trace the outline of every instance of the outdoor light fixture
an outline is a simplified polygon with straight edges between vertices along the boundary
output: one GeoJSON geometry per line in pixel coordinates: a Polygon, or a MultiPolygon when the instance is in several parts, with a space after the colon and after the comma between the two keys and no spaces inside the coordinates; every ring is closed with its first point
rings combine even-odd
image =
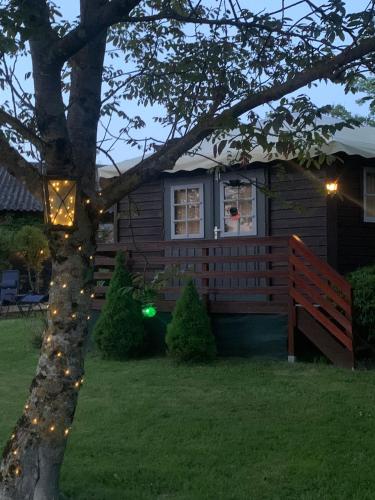
{"type": "Polygon", "coordinates": [[[146,304],[142,309],[142,313],[145,318],[152,318],[157,314],[157,310],[155,306],[152,304],[146,304]]]}
{"type": "Polygon", "coordinates": [[[77,187],[77,181],[73,179],[51,177],[47,176],[45,179],[44,191],[45,197],[45,219],[47,224],[56,229],[72,229],[75,224],[76,207],[77,187]]]}
{"type": "Polygon", "coordinates": [[[338,182],[336,181],[329,181],[327,182],[326,183],[326,190],[328,195],[333,195],[337,194],[338,190],[338,182]]]}

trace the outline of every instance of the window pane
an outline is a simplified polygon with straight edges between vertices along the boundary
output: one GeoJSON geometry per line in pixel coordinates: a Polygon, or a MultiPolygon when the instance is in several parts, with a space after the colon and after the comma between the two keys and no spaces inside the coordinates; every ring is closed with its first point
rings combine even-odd
{"type": "Polygon", "coordinates": [[[233,233],[238,231],[238,221],[233,220],[229,218],[226,218],[224,222],[224,229],[225,233],[233,233]]]}
{"type": "Polygon", "coordinates": [[[175,224],[175,234],[177,235],[181,235],[186,234],[186,222],[178,222],[176,223],[175,224]]]}
{"type": "Polygon", "coordinates": [[[189,235],[198,234],[200,233],[200,221],[189,221],[187,224],[187,231],[189,235]]]}
{"type": "Polygon", "coordinates": [[[187,210],[187,218],[190,219],[199,219],[200,217],[200,206],[198,205],[188,205],[187,210]]]}
{"type": "Polygon", "coordinates": [[[237,200],[238,196],[238,187],[224,186],[224,198],[227,200],[237,200]]]}
{"type": "Polygon", "coordinates": [[[240,201],[239,204],[239,212],[241,216],[250,216],[252,213],[252,202],[250,201],[240,201]]]}
{"type": "Polygon", "coordinates": [[[174,203],[177,204],[181,204],[186,203],[186,189],[180,189],[174,191],[174,203]]]}
{"type": "Polygon", "coordinates": [[[189,188],[187,191],[187,201],[192,203],[201,201],[200,200],[200,197],[199,188],[189,188]]]}
{"type": "Polygon", "coordinates": [[[185,220],[186,218],[186,206],[175,206],[174,208],[175,216],[175,220],[185,220]]]}
{"type": "Polygon", "coordinates": [[[242,217],[240,220],[240,232],[251,232],[253,227],[253,225],[251,217],[242,217]]]}
{"type": "Polygon", "coordinates": [[[251,199],[252,193],[252,186],[250,185],[244,185],[239,188],[239,197],[242,198],[247,199],[251,199]]]}
{"type": "Polygon", "coordinates": [[[375,194],[375,173],[371,172],[367,172],[366,177],[366,188],[367,194],[375,194]]]}
{"type": "Polygon", "coordinates": [[[366,199],[366,216],[369,217],[375,217],[375,196],[367,196],[366,199]]]}

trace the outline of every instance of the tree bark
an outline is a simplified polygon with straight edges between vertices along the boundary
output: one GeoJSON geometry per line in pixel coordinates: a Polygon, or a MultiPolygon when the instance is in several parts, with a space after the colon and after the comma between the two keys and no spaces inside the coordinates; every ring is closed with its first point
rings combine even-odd
{"type": "Polygon", "coordinates": [[[48,313],[48,325],[45,332],[36,374],[32,382],[24,410],[4,450],[0,467],[0,500],[55,500],[59,498],[58,481],[66,444],[76,407],[79,390],[83,382],[84,358],[88,336],[87,320],[90,308],[90,296],[92,292],[92,267],[95,248],[95,216],[85,208],[80,208],[78,216],[78,229],[72,233],[51,232],[49,237],[52,259],[52,280],[48,313]]]}

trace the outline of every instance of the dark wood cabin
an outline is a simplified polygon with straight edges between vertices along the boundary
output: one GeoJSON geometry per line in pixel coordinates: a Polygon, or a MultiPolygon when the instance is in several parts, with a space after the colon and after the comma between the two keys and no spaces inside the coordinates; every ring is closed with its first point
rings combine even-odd
{"type": "MultiPolygon", "coordinates": [[[[226,315],[232,315],[226,321],[226,332],[219,341],[228,346],[228,335],[236,339],[230,355],[252,350],[251,344],[233,332],[250,329],[265,352],[273,346],[286,346],[276,332],[288,332],[288,350],[290,359],[294,358],[296,340],[301,333],[331,360],[342,366],[353,366],[352,290],[344,275],[358,267],[375,263],[375,159],[339,152],[334,166],[305,170],[293,162],[253,163],[246,168],[231,168],[220,174],[200,169],[165,174],[156,182],[146,183],[121,202],[114,211],[113,241],[99,246],[96,262],[99,284],[95,306],[99,310],[105,297],[105,280],[109,278],[115,250],[127,250],[134,270],[146,272],[151,277],[155,271],[174,265],[195,279],[215,323],[226,315]],[[327,183],[337,183],[337,193],[327,192],[327,183]]],[[[174,279],[161,295],[158,305],[160,311],[171,311],[184,280],[174,279]]]]}

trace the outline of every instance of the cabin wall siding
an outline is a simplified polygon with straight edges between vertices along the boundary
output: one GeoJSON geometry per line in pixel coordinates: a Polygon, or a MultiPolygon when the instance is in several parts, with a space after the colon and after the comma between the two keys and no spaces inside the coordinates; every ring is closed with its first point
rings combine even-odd
{"type": "Polygon", "coordinates": [[[338,233],[338,268],[341,273],[345,274],[359,267],[375,263],[375,223],[371,222],[364,222],[363,199],[363,175],[365,166],[374,166],[374,162],[358,157],[349,161],[339,178],[339,189],[340,195],[337,201],[338,233]]]}
{"type": "Polygon", "coordinates": [[[164,218],[163,201],[164,197],[162,180],[146,183],[132,193],[121,201],[118,206],[118,215],[117,219],[118,231],[118,242],[124,243],[136,241],[155,241],[164,239],[164,218]]]}
{"type": "Polygon", "coordinates": [[[270,167],[269,174],[269,185],[276,197],[269,199],[269,236],[275,236],[296,234],[320,257],[327,259],[327,205],[324,185],[326,174],[325,169],[310,171],[300,171],[290,166],[282,175],[276,167],[270,167]]]}
{"type": "MultiPolygon", "coordinates": [[[[321,257],[327,258],[327,212],[326,197],[322,187],[325,177],[325,171],[318,171],[314,179],[306,178],[306,173],[290,169],[279,179],[275,167],[269,166],[269,185],[276,194],[276,198],[265,200],[263,193],[258,192],[258,198],[265,205],[266,215],[263,215],[259,234],[274,236],[296,234],[321,257]],[[297,205],[302,211],[285,205],[285,202],[291,202],[297,205]],[[264,218],[268,219],[264,226],[264,218]]],[[[154,241],[168,239],[169,231],[166,225],[167,215],[165,211],[165,201],[166,191],[170,186],[172,180],[168,178],[167,182],[162,179],[155,182],[146,183],[130,195],[131,204],[133,208],[129,218],[129,201],[127,197],[118,204],[118,242],[124,243],[134,241],[154,241]]],[[[212,238],[211,230],[214,222],[210,221],[206,228],[206,238],[212,238]]],[[[210,208],[206,206],[205,213],[213,213],[210,208]]],[[[191,175],[192,182],[196,180],[196,175],[191,175]]]]}

